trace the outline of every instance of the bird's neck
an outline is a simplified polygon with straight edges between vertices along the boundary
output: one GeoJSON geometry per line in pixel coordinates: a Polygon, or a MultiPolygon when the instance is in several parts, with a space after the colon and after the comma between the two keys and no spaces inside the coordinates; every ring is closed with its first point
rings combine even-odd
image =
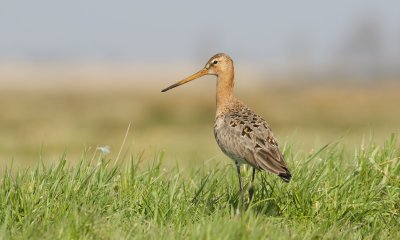
{"type": "Polygon", "coordinates": [[[234,75],[233,70],[228,73],[230,74],[222,74],[218,76],[217,83],[216,95],[217,115],[225,112],[227,108],[234,98],[233,94],[234,80],[234,75]]]}

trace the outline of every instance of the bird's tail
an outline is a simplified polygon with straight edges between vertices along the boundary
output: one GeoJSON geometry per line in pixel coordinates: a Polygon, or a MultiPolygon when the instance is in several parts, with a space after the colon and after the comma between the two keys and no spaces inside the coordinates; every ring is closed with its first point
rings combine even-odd
{"type": "Polygon", "coordinates": [[[278,176],[281,177],[281,178],[283,181],[288,183],[291,179],[292,176],[290,172],[288,171],[287,171],[283,173],[279,173],[278,176]]]}

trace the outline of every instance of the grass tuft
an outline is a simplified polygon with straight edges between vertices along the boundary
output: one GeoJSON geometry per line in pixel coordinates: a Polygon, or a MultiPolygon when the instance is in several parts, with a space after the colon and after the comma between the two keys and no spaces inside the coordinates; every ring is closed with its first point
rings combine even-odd
{"type": "MultiPolygon", "coordinates": [[[[293,173],[292,181],[288,184],[267,173],[258,173],[253,201],[246,210],[237,210],[240,204],[236,175],[232,164],[192,169],[188,174],[178,167],[166,171],[162,164],[163,154],[158,154],[151,165],[141,166],[142,158],[131,157],[129,164],[117,167],[111,159],[101,158],[96,162],[85,154],[77,165],[68,165],[64,154],[56,165],[48,167],[40,164],[36,168],[21,170],[15,173],[6,170],[1,181],[0,196],[0,237],[10,239],[50,239],[57,238],[62,239],[159,238],[184,239],[266,239],[400,239],[400,151],[397,141],[397,135],[393,134],[382,147],[371,142],[368,146],[360,146],[353,155],[346,154],[341,143],[330,144],[311,154],[294,154],[290,145],[285,148],[285,155],[293,173]]],[[[250,174],[248,170],[244,179],[249,180],[250,174]]]]}

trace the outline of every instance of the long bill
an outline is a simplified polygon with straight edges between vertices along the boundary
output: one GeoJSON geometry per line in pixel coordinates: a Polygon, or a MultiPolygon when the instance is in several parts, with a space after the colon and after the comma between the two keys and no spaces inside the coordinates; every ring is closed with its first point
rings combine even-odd
{"type": "Polygon", "coordinates": [[[208,70],[209,69],[205,68],[192,75],[172,85],[162,90],[161,92],[165,92],[171,89],[179,86],[186,83],[196,79],[205,75],[208,74],[208,70]]]}

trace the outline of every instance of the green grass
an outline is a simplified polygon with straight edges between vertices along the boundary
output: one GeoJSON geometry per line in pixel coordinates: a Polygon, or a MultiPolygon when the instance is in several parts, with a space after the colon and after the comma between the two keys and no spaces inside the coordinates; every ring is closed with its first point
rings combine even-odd
{"type": "MultiPolygon", "coordinates": [[[[86,152],[78,165],[69,165],[64,155],[54,167],[40,165],[35,168],[15,171],[8,170],[4,173],[0,189],[0,237],[8,239],[123,239],[127,238],[174,239],[378,239],[400,239],[400,151],[395,134],[381,146],[371,143],[356,149],[355,154],[348,154],[340,143],[332,144],[312,154],[296,154],[288,145],[283,151],[293,174],[293,180],[287,185],[276,177],[266,173],[257,174],[254,200],[246,210],[240,208],[236,175],[233,165],[221,158],[220,164],[206,165],[193,169],[181,169],[177,166],[171,169],[164,169],[162,162],[163,154],[158,154],[153,165],[142,162],[149,160],[133,156],[128,164],[114,166],[114,160],[101,158],[93,160],[86,152]]],[[[250,171],[245,172],[245,179],[249,181],[250,171]]]]}

